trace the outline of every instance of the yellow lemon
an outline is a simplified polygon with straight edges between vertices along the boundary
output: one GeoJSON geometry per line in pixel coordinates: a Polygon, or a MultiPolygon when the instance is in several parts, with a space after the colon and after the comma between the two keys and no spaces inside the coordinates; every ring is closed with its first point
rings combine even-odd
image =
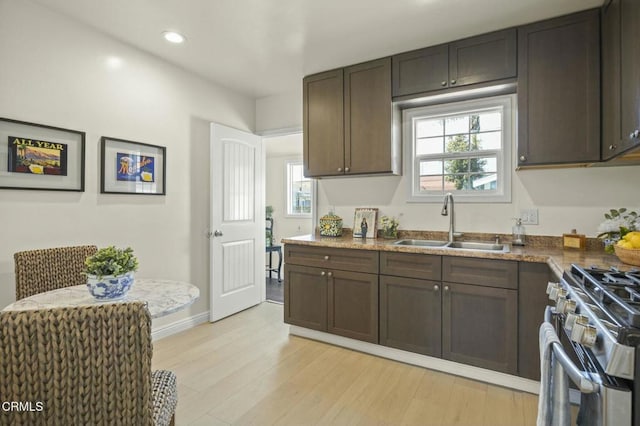
{"type": "Polygon", "coordinates": [[[640,235],[634,235],[628,240],[627,239],[628,243],[633,247],[631,248],[640,248],[640,235]]]}
{"type": "Polygon", "coordinates": [[[627,249],[631,249],[632,247],[630,243],[626,241],[622,241],[622,240],[617,243],[617,244],[619,247],[627,249]]]}

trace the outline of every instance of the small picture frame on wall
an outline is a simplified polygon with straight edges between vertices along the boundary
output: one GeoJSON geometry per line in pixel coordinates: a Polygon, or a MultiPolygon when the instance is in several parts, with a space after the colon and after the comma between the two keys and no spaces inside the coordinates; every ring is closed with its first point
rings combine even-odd
{"type": "Polygon", "coordinates": [[[4,118],[0,118],[0,189],[54,190],[59,191],[84,191],[85,143],[85,132],[4,118]]]}
{"type": "Polygon", "coordinates": [[[356,238],[375,238],[377,234],[377,222],[378,208],[356,208],[354,216],[353,237],[356,238]]]}
{"type": "Polygon", "coordinates": [[[102,136],[101,141],[101,193],[156,195],[166,195],[166,147],[102,136]]]}

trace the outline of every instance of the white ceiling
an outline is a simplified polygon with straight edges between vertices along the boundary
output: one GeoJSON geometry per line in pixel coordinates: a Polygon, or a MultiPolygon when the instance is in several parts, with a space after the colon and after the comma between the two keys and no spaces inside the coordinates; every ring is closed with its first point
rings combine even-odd
{"type": "Polygon", "coordinates": [[[495,30],[599,6],[604,0],[106,0],[32,0],[37,3],[83,22],[101,32],[176,64],[209,80],[257,98],[299,89],[304,75],[495,30]],[[160,37],[163,30],[175,30],[187,36],[187,43],[178,46],[169,44],[160,37]]]}

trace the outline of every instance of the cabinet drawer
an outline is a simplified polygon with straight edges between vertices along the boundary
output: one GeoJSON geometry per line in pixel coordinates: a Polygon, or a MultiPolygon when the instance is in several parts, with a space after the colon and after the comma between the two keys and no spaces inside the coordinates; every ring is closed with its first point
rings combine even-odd
{"type": "Polygon", "coordinates": [[[324,268],[378,274],[378,251],[350,249],[342,249],[286,244],[285,247],[285,263],[307,266],[312,266],[324,268]]]}
{"type": "Polygon", "coordinates": [[[517,289],[518,285],[518,269],[517,262],[513,261],[473,258],[451,257],[444,256],[442,264],[443,272],[443,281],[471,284],[493,287],[517,289]]]}
{"type": "Polygon", "coordinates": [[[440,281],[442,277],[441,256],[409,253],[380,252],[380,274],[412,278],[426,279],[440,281]]]}

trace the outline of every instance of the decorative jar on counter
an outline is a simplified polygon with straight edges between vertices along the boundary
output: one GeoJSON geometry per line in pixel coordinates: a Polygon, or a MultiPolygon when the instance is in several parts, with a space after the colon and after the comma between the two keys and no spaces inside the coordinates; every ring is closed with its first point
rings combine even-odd
{"type": "Polygon", "coordinates": [[[342,231],[343,223],[342,218],[336,215],[332,211],[327,214],[319,219],[320,227],[320,235],[323,236],[338,237],[342,235],[342,231]]]}

